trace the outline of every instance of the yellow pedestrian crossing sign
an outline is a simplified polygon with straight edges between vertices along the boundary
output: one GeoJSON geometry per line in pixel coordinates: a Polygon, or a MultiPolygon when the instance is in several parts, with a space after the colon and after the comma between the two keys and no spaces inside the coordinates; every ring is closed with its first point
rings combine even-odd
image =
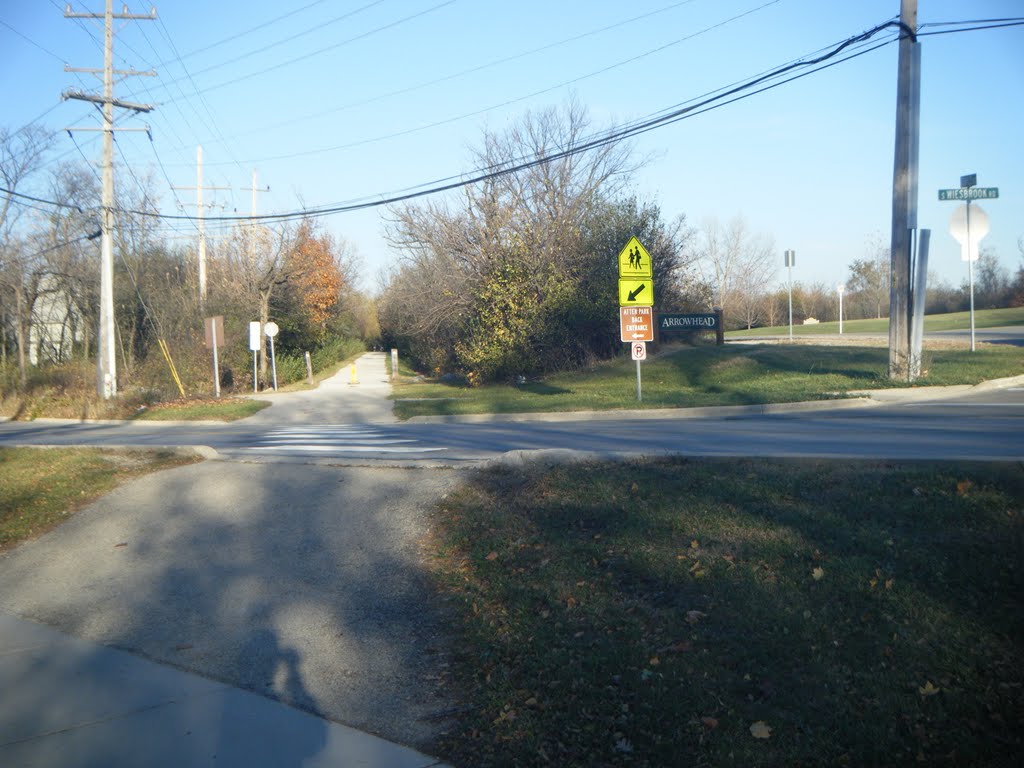
{"type": "Polygon", "coordinates": [[[638,239],[634,236],[628,242],[618,256],[619,272],[619,277],[623,279],[632,278],[652,278],[652,265],[650,255],[638,239]]]}

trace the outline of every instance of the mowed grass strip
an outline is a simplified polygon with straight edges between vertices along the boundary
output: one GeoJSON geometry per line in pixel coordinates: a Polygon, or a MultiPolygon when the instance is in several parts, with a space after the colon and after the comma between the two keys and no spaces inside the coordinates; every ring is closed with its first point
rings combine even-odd
{"type": "Polygon", "coordinates": [[[64,521],[74,512],[129,479],[155,471],[196,462],[199,458],[165,451],[77,449],[0,448],[0,551],[42,534],[64,521]]]}
{"type": "Polygon", "coordinates": [[[1024,738],[1024,469],[1011,465],[683,459],[484,470],[437,509],[431,549],[437,582],[456,612],[452,690],[463,697],[463,714],[435,750],[455,766],[884,765],[1018,765],[1024,738]]]}
{"type": "MultiPolygon", "coordinates": [[[[1024,325],[1024,307],[975,310],[975,325],[976,329],[1024,325]]],[[[945,313],[925,316],[925,333],[931,333],[954,330],[968,330],[970,326],[970,312],[945,313]]],[[[875,334],[888,334],[888,318],[872,319],[844,320],[843,327],[846,334],[868,333],[875,334]]],[[[784,325],[731,331],[727,333],[727,339],[763,336],[780,336],[789,334],[789,325],[784,325]]],[[[797,324],[792,327],[794,335],[809,336],[838,333],[838,320],[807,325],[797,324]]]]}
{"type": "Polygon", "coordinates": [[[270,406],[271,402],[238,398],[202,400],[197,399],[163,402],[141,411],[135,416],[135,420],[164,421],[198,421],[205,420],[230,422],[248,417],[270,406]]]}
{"type": "MultiPolygon", "coordinates": [[[[728,406],[835,399],[857,390],[906,386],[888,380],[888,350],[882,347],[764,344],[688,347],[666,350],[642,364],[642,403],[636,399],[636,364],[628,359],[620,359],[578,371],[554,375],[522,386],[500,384],[472,387],[438,383],[409,383],[394,387],[395,413],[400,418],[429,415],[728,406]]],[[[923,357],[924,376],[917,383],[922,385],[974,384],[986,380],[1024,374],[1024,349],[990,346],[972,353],[966,349],[925,350],[923,357]]]]}

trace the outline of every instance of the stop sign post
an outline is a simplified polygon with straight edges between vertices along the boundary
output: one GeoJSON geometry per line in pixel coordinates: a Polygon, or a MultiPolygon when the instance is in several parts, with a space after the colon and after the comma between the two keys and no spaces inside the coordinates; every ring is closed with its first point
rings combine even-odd
{"type": "Polygon", "coordinates": [[[968,264],[970,296],[970,350],[975,352],[975,318],[974,307],[973,262],[978,259],[977,244],[987,235],[989,228],[988,215],[976,204],[972,218],[972,199],[995,199],[999,197],[998,188],[977,188],[977,174],[973,173],[961,176],[959,189],[939,190],[939,200],[965,200],[964,204],[955,210],[950,221],[950,232],[961,245],[961,256],[968,264]]]}
{"type": "Polygon", "coordinates": [[[279,330],[277,323],[267,323],[263,328],[263,332],[270,341],[270,370],[273,371],[273,392],[278,391],[278,361],[273,355],[273,337],[277,335],[279,330]]]}

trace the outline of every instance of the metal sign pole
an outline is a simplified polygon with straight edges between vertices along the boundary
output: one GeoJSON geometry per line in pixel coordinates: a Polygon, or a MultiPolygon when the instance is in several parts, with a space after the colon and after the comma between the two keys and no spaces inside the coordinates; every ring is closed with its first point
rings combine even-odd
{"type": "Polygon", "coordinates": [[[641,361],[637,359],[636,363],[637,383],[637,401],[642,402],[641,374],[641,361]]]}
{"type": "Polygon", "coordinates": [[[975,352],[975,322],[974,299],[973,266],[973,251],[970,230],[970,219],[971,201],[968,197],[966,204],[967,249],[968,253],[969,277],[970,307],[970,351],[975,352]]]}
{"type": "Polygon", "coordinates": [[[220,398],[221,393],[220,388],[219,375],[218,352],[217,346],[218,342],[216,333],[217,327],[216,318],[211,318],[211,336],[213,351],[213,360],[215,383],[215,397],[220,398]]]}
{"type": "Polygon", "coordinates": [[[278,389],[278,386],[276,370],[276,359],[274,349],[274,337],[270,335],[270,341],[272,364],[272,368],[273,386],[275,393],[278,389]]]}

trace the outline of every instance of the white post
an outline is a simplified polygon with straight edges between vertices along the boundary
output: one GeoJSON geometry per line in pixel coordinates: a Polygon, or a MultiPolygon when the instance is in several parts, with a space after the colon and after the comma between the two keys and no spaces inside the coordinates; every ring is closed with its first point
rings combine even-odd
{"type": "Polygon", "coordinates": [[[215,383],[215,397],[220,398],[219,368],[217,341],[217,333],[216,335],[217,326],[216,317],[211,318],[211,338],[213,350],[213,359],[215,383]]]}
{"type": "Polygon", "coordinates": [[[785,250],[785,263],[788,268],[789,298],[789,341],[793,342],[793,322],[792,299],[792,270],[795,260],[795,250],[785,250]]]}
{"type": "Polygon", "coordinates": [[[841,284],[837,286],[837,288],[839,299],[839,334],[842,335],[843,331],[843,295],[845,286],[841,284]]]}
{"type": "Polygon", "coordinates": [[[636,363],[637,381],[637,401],[642,402],[641,374],[641,361],[637,359],[636,363]]]}
{"type": "Polygon", "coordinates": [[[973,268],[973,251],[970,230],[970,207],[971,201],[968,196],[966,203],[967,250],[968,254],[969,276],[970,308],[970,351],[975,352],[975,322],[974,299],[973,268]]]}
{"type": "Polygon", "coordinates": [[[278,385],[276,371],[276,359],[274,349],[274,337],[270,335],[270,343],[272,363],[272,374],[273,386],[275,393],[278,389],[278,385]]]}
{"type": "Polygon", "coordinates": [[[254,375],[253,380],[254,394],[258,392],[258,381],[257,358],[257,351],[253,350],[253,365],[254,375]]]}

